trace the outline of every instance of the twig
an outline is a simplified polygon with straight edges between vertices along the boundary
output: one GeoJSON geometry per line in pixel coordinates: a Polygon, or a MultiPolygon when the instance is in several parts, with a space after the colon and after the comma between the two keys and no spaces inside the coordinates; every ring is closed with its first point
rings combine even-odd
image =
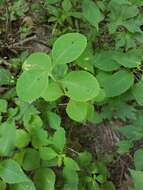
{"type": "Polygon", "coordinates": [[[23,40],[22,40],[19,42],[18,42],[8,45],[8,48],[11,48],[23,45],[23,44],[28,42],[31,41],[35,40],[37,37],[35,34],[34,36],[32,36],[23,40]]]}
{"type": "Polygon", "coordinates": [[[67,149],[76,154],[80,154],[78,152],[71,148],[69,148],[67,149]]]}

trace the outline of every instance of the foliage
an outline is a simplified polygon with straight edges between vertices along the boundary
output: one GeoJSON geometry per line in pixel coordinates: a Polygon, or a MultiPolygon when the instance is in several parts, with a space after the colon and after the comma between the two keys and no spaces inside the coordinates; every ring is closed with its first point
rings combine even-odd
{"type": "Polygon", "coordinates": [[[32,11],[38,15],[38,20],[37,29],[41,23],[48,25],[50,33],[50,38],[45,42],[41,42],[48,48],[48,53],[43,51],[29,53],[29,51],[23,51],[18,57],[16,52],[12,49],[13,56],[8,59],[3,56],[5,51],[0,52],[0,155],[0,189],[4,190],[8,189],[15,190],[45,190],[49,189],[76,190],[115,190],[116,188],[111,179],[108,169],[109,163],[115,160],[109,159],[104,155],[96,154],[97,160],[91,152],[74,141],[77,131],[77,126],[79,131],[86,125],[98,125],[108,123],[116,132],[121,134],[121,140],[119,139],[117,143],[117,151],[113,153],[116,157],[132,153],[134,154],[133,158],[134,168],[132,164],[128,170],[134,182],[134,187],[129,187],[130,190],[141,190],[143,185],[143,151],[142,147],[134,151],[134,145],[143,138],[143,121],[142,117],[143,95],[143,85],[142,66],[143,58],[142,54],[143,36],[142,28],[143,22],[142,0],[105,0],[101,1],[87,0],[44,0],[37,2],[30,3],[24,0],[12,1],[0,1],[0,10],[3,14],[0,17],[0,23],[2,26],[0,30],[0,36],[6,40],[0,42],[3,49],[6,45],[7,50],[12,46],[7,43],[11,38],[7,34],[10,20],[10,28],[18,25],[18,21],[23,21],[19,28],[15,28],[20,40],[28,38],[28,33],[35,30],[36,20],[32,20],[34,16],[27,19],[27,15],[32,15],[32,11]]]}

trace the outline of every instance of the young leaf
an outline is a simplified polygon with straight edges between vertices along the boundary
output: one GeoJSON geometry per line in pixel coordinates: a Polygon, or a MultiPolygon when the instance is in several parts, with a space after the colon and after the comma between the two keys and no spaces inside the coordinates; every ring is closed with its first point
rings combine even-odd
{"type": "Polygon", "coordinates": [[[23,148],[29,144],[30,140],[30,136],[25,130],[21,129],[17,129],[16,132],[16,147],[21,148],[23,148]]]}
{"type": "Polygon", "coordinates": [[[59,128],[54,134],[52,140],[52,144],[56,147],[54,148],[58,149],[58,151],[62,152],[64,148],[66,141],[65,134],[65,130],[63,128],[59,128]]]}
{"type": "Polygon", "coordinates": [[[31,70],[23,72],[19,79],[18,79],[16,88],[17,94],[22,101],[32,102],[33,101],[40,97],[44,92],[48,85],[48,76],[46,72],[45,71],[35,70],[31,70]]]}
{"type": "Polygon", "coordinates": [[[53,63],[56,64],[64,64],[69,63],[77,59],[82,53],[86,47],[87,43],[87,40],[85,36],[79,33],[68,33],[59,37],[55,42],[53,46],[52,53],[53,63]]]}
{"type": "Polygon", "coordinates": [[[12,184],[24,182],[27,182],[28,180],[27,176],[26,176],[22,170],[17,162],[11,159],[6,160],[2,161],[0,163],[0,177],[7,183],[12,184]]]}
{"type": "Polygon", "coordinates": [[[62,90],[58,84],[59,83],[57,83],[53,81],[49,81],[49,83],[46,88],[42,95],[41,96],[47,101],[54,101],[61,97],[63,95],[63,91],[62,90]]]}
{"type": "Polygon", "coordinates": [[[126,71],[122,70],[119,71],[111,75],[104,73],[100,73],[97,77],[100,84],[100,85],[104,88],[106,96],[109,97],[119,96],[121,94],[127,91],[133,84],[134,80],[134,76],[130,73],[126,71]]]}
{"type": "Polygon", "coordinates": [[[58,130],[61,124],[61,120],[60,116],[53,112],[51,112],[49,111],[47,115],[48,117],[49,126],[52,128],[57,130],[57,128],[58,130]]]}
{"type": "Polygon", "coordinates": [[[98,95],[100,89],[99,86],[98,82],[95,77],[91,74],[85,71],[75,71],[68,73],[62,82],[64,90],[65,90],[65,94],[72,99],[76,101],[82,102],[87,101],[92,99],[98,95]]]}
{"type": "Polygon", "coordinates": [[[23,70],[27,71],[32,70],[38,70],[42,72],[43,71],[44,71],[48,74],[50,74],[52,69],[51,59],[50,56],[44,53],[40,52],[36,53],[34,53],[29,56],[25,61],[23,65],[23,70]]]}
{"type": "Polygon", "coordinates": [[[46,168],[41,168],[37,170],[34,177],[34,180],[36,187],[37,190],[55,190],[55,176],[54,172],[50,169],[46,168]]]}
{"type": "Polygon", "coordinates": [[[88,103],[84,102],[77,102],[73,100],[70,100],[67,105],[66,110],[67,113],[70,118],[78,122],[84,122],[86,119],[88,108],[88,103]]]}
{"type": "Polygon", "coordinates": [[[103,14],[101,13],[97,5],[91,0],[84,0],[82,4],[83,14],[83,15],[88,22],[98,30],[98,25],[104,18],[103,14]]]}

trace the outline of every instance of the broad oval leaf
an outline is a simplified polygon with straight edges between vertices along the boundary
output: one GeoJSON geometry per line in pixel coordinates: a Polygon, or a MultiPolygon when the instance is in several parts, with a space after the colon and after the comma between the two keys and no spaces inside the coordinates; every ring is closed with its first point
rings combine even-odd
{"type": "Polygon", "coordinates": [[[111,51],[112,50],[108,51],[101,51],[95,54],[93,61],[94,66],[99,69],[105,71],[112,71],[117,70],[120,66],[120,64],[119,64],[113,59],[115,54],[115,51],[111,51]]]}
{"type": "Polygon", "coordinates": [[[134,82],[134,78],[133,74],[123,70],[121,70],[113,74],[101,73],[98,74],[97,77],[100,84],[104,89],[105,91],[106,97],[112,97],[117,96],[125,92],[132,86],[134,82]]]}
{"type": "Polygon", "coordinates": [[[143,106],[143,82],[141,81],[135,84],[134,85],[132,88],[132,93],[135,99],[139,105],[143,106]]]}
{"type": "Polygon", "coordinates": [[[46,71],[44,72],[51,73],[52,67],[51,60],[50,56],[44,53],[40,52],[36,53],[34,53],[29,56],[25,61],[23,65],[23,70],[27,71],[32,69],[37,70],[46,71]]]}
{"type": "Polygon", "coordinates": [[[125,67],[130,68],[134,68],[138,67],[141,63],[142,57],[142,52],[139,50],[132,50],[126,53],[120,52],[116,52],[114,56],[114,60],[119,64],[125,67]]]}
{"type": "Polygon", "coordinates": [[[68,73],[64,79],[63,78],[62,84],[65,91],[65,94],[72,99],[76,101],[82,102],[87,101],[92,99],[98,95],[100,89],[99,86],[97,79],[91,74],[85,71],[75,71],[68,73]]]}
{"type": "Polygon", "coordinates": [[[22,101],[32,102],[33,101],[40,97],[42,95],[48,84],[48,77],[47,73],[43,71],[43,72],[36,70],[30,70],[22,73],[22,74],[19,78],[17,82],[17,84],[16,88],[17,94],[22,101]]]}
{"type": "Polygon", "coordinates": [[[28,180],[27,176],[26,176],[17,162],[11,159],[9,159],[7,160],[1,161],[0,164],[0,177],[7,183],[12,184],[24,182],[27,182],[28,180]]]}
{"type": "Polygon", "coordinates": [[[83,52],[86,47],[87,43],[87,40],[85,36],[79,33],[67,33],[58,38],[55,42],[53,46],[52,53],[53,63],[56,64],[64,64],[69,63],[77,59],[83,52]]]}
{"type": "Polygon", "coordinates": [[[84,122],[86,120],[88,108],[88,103],[86,102],[77,102],[73,100],[70,100],[67,105],[66,110],[67,113],[70,118],[78,122],[84,122]]]}
{"type": "Polygon", "coordinates": [[[55,175],[53,171],[53,170],[46,168],[41,168],[37,170],[34,177],[34,180],[36,187],[37,190],[55,190],[55,175]]]}

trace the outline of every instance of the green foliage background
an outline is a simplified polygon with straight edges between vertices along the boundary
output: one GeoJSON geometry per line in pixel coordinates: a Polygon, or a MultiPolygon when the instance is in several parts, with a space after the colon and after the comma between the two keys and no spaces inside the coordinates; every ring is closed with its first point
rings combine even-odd
{"type": "MultiPolygon", "coordinates": [[[[142,142],[143,134],[143,112],[142,108],[143,104],[143,80],[142,73],[143,51],[143,1],[141,0],[67,0],[45,0],[29,2],[24,0],[16,1],[0,1],[0,11],[2,14],[0,17],[0,42],[1,46],[0,53],[0,156],[0,189],[3,190],[75,190],[116,190],[120,186],[113,179],[109,166],[118,158],[129,155],[131,158],[131,163],[123,177],[130,176],[134,185],[127,190],[142,190],[143,184],[143,145],[135,147],[138,142],[142,142]],[[73,127],[78,125],[79,130],[87,125],[92,125],[96,128],[108,122],[113,131],[120,133],[120,138],[116,142],[116,149],[109,154],[95,155],[84,147],[78,147],[70,135],[70,130],[67,126],[73,127]],[[48,51],[38,51],[31,52],[24,48],[23,41],[29,38],[35,29],[42,25],[48,26],[49,31],[49,36],[44,43],[48,47],[48,51]],[[15,30],[18,35],[16,45],[20,46],[20,50],[14,49],[15,42],[11,44],[9,33],[12,34],[11,30],[15,30]],[[10,56],[5,57],[8,51],[10,51],[10,56]],[[24,20],[22,24],[18,24],[22,20],[24,20]],[[18,30],[14,25],[19,26],[18,30]],[[36,14],[36,18],[32,15],[36,14]]],[[[93,138],[91,133],[89,138],[93,138]]],[[[78,130],[76,126],[74,130],[78,130]]]]}

